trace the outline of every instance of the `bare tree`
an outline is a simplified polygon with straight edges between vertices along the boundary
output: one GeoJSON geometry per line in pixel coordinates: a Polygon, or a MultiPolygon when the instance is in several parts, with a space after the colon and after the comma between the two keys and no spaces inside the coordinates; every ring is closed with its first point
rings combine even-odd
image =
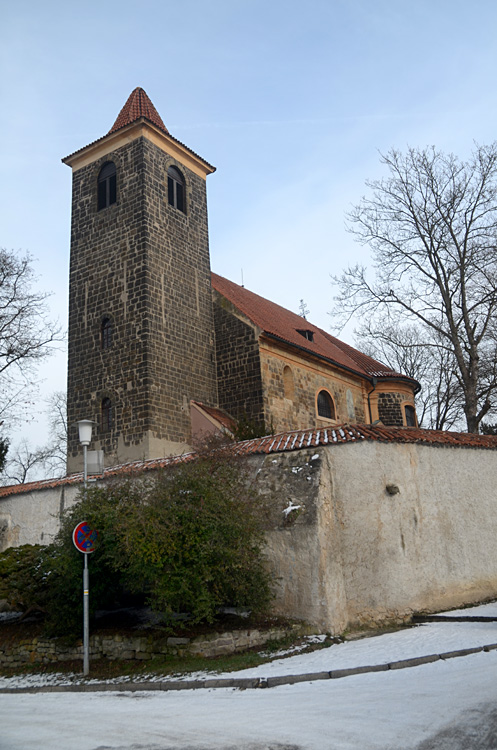
{"type": "Polygon", "coordinates": [[[25,404],[33,387],[32,375],[34,366],[43,358],[51,353],[51,344],[62,340],[60,327],[49,319],[46,301],[49,295],[32,289],[35,279],[32,267],[32,260],[29,255],[19,256],[4,249],[0,249],[0,417],[9,418],[9,422],[19,419],[23,404],[25,404]]]}
{"type": "Polygon", "coordinates": [[[411,148],[404,154],[392,149],[381,161],[390,170],[387,178],[367,183],[372,196],[363,198],[349,216],[350,230],[361,242],[369,245],[373,252],[375,276],[370,280],[365,268],[358,265],[347,269],[336,281],[341,289],[335,314],[349,317],[358,312],[369,319],[374,329],[386,324],[395,327],[415,323],[420,329],[427,344],[454,362],[454,374],[462,395],[462,404],[468,432],[478,432],[480,422],[496,405],[497,369],[497,143],[490,146],[478,146],[467,163],[431,148],[420,150],[411,148]]]}
{"type": "Polygon", "coordinates": [[[359,349],[374,358],[385,363],[397,372],[401,372],[418,381],[421,385],[421,391],[416,398],[418,422],[420,426],[439,430],[457,428],[461,420],[462,410],[462,393],[455,373],[456,365],[454,358],[445,348],[425,339],[421,329],[413,324],[401,326],[383,325],[375,328],[370,320],[356,331],[356,343],[359,349]]]}
{"type": "MultiPolygon", "coordinates": [[[[67,444],[66,393],[58,391],[52,394],[46,401],[50,436],[47,444],[33,449],[28,440],[24,439],[9,451],[0,483],[6,485],[13,483],[23,484],[36,479],[64,476],[66,471],[67,444]]],[[[0,460],[2,458],[0,440],[0,460]]]]}
{"type": "Polygon", "coordinates": [[[67,421],[67,397],[66,392],[60,391],[55,391],[47,400],[47,414],[49,421],[50,438],[46,448],[47,454],[46,462],[46,467],[51,476],[64,476],[66,471],[68,430],[67,421]]]}
{"type": "Polygon", "coordinates": [[[32,449],[27,440],[23,440],[9,454],[4,473],[2,478],[5,484],[23,484],[31,479],[33,471],[43,470],[46,461],[48,457],[48,451],[44,448],[40,448],[32,449]]]}

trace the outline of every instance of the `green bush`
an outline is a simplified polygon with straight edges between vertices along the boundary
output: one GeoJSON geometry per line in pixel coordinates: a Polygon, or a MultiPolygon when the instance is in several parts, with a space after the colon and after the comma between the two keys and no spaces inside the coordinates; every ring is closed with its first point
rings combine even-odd
{"type": "Polygon", "coordinates": [[[52,563],[52,550],[48,547],[37,545],[24,545],[17,548],[10,548],[0,554],[0,598],[8,601],[10,605],[21,611],[26,611],[30,609],[46,609],[52,563]]]}
{"type": "Polygon", "coordinates": [[[80,501],[66,513],[59,533],[51,549],[52,570],[46,604],[51,632],[78,631],[82,616],[82,555],[72,545],[72,530],[83,519],[99,532],[96,551],[89,556],[91,611],[111,605],[124,591],[143,595],[147,603],[172,623],[175,614],[187,613],[192,623],[213,621],[220,607],[227,606],[243,607],[258,612],[267,610],[271,599],[271,578],[262,556],[264,509],[256,493],[248,487],[247,479],[237,462],[228,451],[215,451],[152,476],[113,483],[103,487],[92,487],[82,493],[80,501]]]}

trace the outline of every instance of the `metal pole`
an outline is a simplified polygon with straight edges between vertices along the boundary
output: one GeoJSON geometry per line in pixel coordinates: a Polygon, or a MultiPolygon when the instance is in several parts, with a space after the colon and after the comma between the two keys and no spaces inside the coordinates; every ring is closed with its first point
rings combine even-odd
{"type": "Polygon", "coordinates": [[[83,473],[84,485],[85,490],[87,486],[87,445],[83,445],[83,449],[84,469],[83,473]]]}
{"type": "MultiPolygon", "coordinates": [[[[83,675],[85,676],[89,674],[89,583],[88,560],[88,554],[84,554],[83,588],[84,627],[83,628],[83,675]]],[[[83,445],[84,471],[84,488],[86,491],[87,483],[87,445],[83,445]]]]}
{"type": "Polygon", "coordinates": [[[83,672],[84,676],[89,675],[89,583],[88,560],[88,555],[84,553],[83,589],[84,621],[83,644],[83,672]]]}

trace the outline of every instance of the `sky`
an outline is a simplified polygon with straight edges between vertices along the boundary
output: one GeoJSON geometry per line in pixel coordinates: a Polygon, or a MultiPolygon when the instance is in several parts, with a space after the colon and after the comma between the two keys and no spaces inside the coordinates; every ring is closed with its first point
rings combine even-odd
{"type": "MultiPolygon", "coordinates": [[[[357,262],[368,264],[369,253],[346,232],[345,214],[365,193],[364,181],[385,175],[378,153],[391,149],[432,145],[466,159],[475,143],[492,143],[496,135],[495,71],[497,67],[497,4],[489,0],[476,0],[471,4],[457,0],[317,0],[183,0],[101,1],[21,0],[0,3],[0,144],[0,247],[32,255],[40,289],[53,293],[49,300],[52,315],[66,328],[70,236],[71,172],[61,159],[107,133],[134,87],[144,87],[171,134],[218,168],[207,180],[211,260],[212,270],[297,313],[303,299],[311,321],[329,331],[334,292],[330,276],[357,262]]],[[[37,445],[47,440],[44,397],[66,388],[66,353],[63,346],[38,370],[39,395],[33,405],[33,421],[10,431],[12,443],[24,435],[37,445]]],[[[352,326],[343,336],[352,343],[352,326]]]]}
{"type": "MultiPolygon", "coordinates": [[[[264,689],[204,689],[176,691],[129,692],[117,683],[116,691],[0,694],[1,750],[38,750],[41,746],[59,750],[168,750],[350,750],[489,750],[495,747],[497,685],[495,677],[497,650],[441,660],[415,667],[359,674],[339,679],[310,681],[264,689]]],[[[300,675],[337,669],[384,664],[399,660],[496,644],[496,622],[453,622],[427,624],[379,636],[341,643],[315,652],[278,660],[228,675],[232,677],[300,675]]],[[[0,678],[0,688],[31,687],[81,681],[81,677],[51,674],[0,678]]],[[[453,615],[497,617],[496,603],[449,613],[453,615]]],[[[194,679],[213,677],[213,673],[194,675],[194,679]]]]}

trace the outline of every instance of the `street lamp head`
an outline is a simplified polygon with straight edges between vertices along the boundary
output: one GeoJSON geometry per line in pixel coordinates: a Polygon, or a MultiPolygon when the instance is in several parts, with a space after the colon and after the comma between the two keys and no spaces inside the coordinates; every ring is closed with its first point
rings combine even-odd
{"type": "Polygon", "coordinates": [[[77,422],[79,433],[79,441],[81,445],[86,446],[90,445],[92,434],[92,425],[96,423],[91,420],[81,420],[77,422]]]}

